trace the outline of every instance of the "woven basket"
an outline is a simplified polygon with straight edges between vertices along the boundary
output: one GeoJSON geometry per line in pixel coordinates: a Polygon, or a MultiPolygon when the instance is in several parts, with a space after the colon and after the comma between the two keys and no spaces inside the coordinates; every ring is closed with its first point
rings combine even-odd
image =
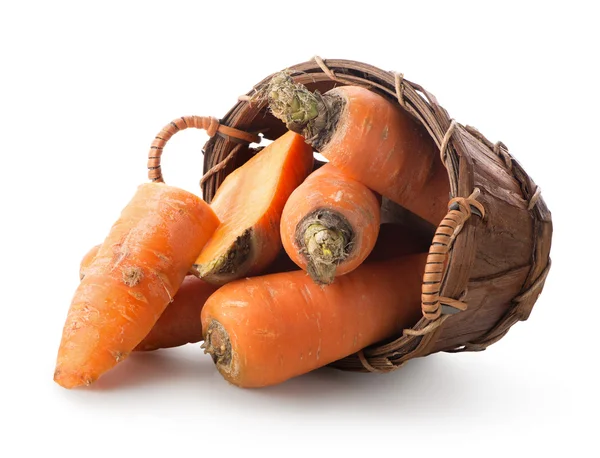
{"type": "MultiPolygon", "coordinates": [[[[536,185],[501,142],[492,143],[474,128],[454,121],[431,93],[397,73],[384,71],[370,65],[348,60],[324,60],[317,58],[289,68],[294,80],[322,93],[336,86],[349,84],[364,86],[396,102],[424,126],[440,149],[440,157],[447,169],[451,192],[448,214],[440,224],[432,241],[426,271],[423,275],[422,300],[423,317],[415,326],[390,340],[364,349],[331,365],[344,370],[385,372],[397,369],[410,359],[438,352],[480,351],[501,339],[515,322],[527,319],[542,289],[549,270],[552,227],[551,215],[536,185]],[[446,270],[440,273],[437,268],[447,258],[446,270]]],[[[274,140],[286,131],[285,125],[270,115],[266,106],[249,102],[247,97],[239,97],[240,101],[219,121],[213,118],[182,118],[165,127],[153,144],[149,159],[150,178],[155,181],[163,180],[160,170],[160,153],[167,139],[183,127],[204,127],[211,137],[204,149],[204,176],[201,183],[204,198],[209,202],[225,176],[257,152],[248,143],[258,141],[257,133],[274,140]]],[[[269,81],[272,75],[257,84],[248,96],[269,81]]]]}

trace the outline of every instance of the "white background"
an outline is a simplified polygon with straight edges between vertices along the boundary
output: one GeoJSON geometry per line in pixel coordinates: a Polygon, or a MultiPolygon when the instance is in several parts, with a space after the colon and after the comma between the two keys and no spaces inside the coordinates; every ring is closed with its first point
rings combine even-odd
{"type": "MultiPolygon", "coordinates": [[[[598,456],[598,327],[597,204],[600,38],[594,2],[494,2],[362,2],[216,2],[2,2],[0,8],[1,274],[0,457],[48,456],[79,457],[231,456],[250,452],[268,456],[452,456],[469,457],[542,455],[555,452],[578,456],[598,456]],[[100,242],[139,183],[146,182],[146,153],[154,136],[171,118],[191,114],[222,116],[243,92],[268,74],[318,55],[327,58],[348,58],[399,72],[430,90],[460,123],[475,125],[493,141],[502,140],[540,186],[554,219],[553,268],[529,321],[517,324],[503,340],[482,353],[436,355],[414,361],[390,375],[351,374],[325,369],[269,389],[245,391],[226,384],[197,345],[133,356],[88,389],[64,390],[51,380],[65,314],[78,281],[78,263],[89,247],[100,242]]],[[[198,193],[205,133],[188,131],[175,136],[165,150],[164,171],[167,182],[198,193]]]]}

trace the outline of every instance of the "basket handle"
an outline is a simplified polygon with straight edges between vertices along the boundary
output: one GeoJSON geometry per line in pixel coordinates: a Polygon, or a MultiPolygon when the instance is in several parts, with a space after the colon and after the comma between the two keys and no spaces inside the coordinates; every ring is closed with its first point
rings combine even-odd
{"type": "Polygon", "coordinates": [[[468,305],[460,300],[440,296],[441,285],[448,267],[448,254],[455,239],[466,221],[474,214],[482,218],[486,215],[483,205],[475,199],[480,195],[480,189],[476,188],[468,198],[461,197],[453,198],[449,203],[449,212],[442,220],[437,229],[429,250],[423,278],[421,303],[423,316],[429,320],[435,320],[442,315],[457,313],[466,309],[468,305]]]}
{"type": "Polygon", "coordinates": [[[201,116],[184,116],[174,120],[161,129],[151,144],[148,156],[148,178],[154,182],[164,182],[161,166],[161,158],[163,149],[167,142],[175,133],[188,128],[192,128],[204,129],[211,138],[217,134],[227,137],[231,140],[238,143],[260,143],[260,138],[258,135],[249,133],[227,126],[220,124],[219,120],[213,117],[201,116]]]}

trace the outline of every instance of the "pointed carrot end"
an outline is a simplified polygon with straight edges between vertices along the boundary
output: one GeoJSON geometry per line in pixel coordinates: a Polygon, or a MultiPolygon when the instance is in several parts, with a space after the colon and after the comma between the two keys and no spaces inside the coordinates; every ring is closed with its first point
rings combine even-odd
{"type": "Polygon", "coordinates": [[[59,385],[64,388],[70,389],[82,386],[88,386],[92,384],[96,379],[88,374],[70,371],[67,371],[61,368],[57,367],[54,373],[53,380],[59,385]]]}

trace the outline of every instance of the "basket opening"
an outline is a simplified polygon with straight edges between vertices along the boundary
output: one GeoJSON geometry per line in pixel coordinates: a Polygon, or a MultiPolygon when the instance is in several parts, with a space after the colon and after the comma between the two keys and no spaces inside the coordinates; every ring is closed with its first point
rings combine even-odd
{"type": "MultiPolygon", "coordinates": [[[[404,234],[403,238],[418,246],[420,252],[427,252],[430,246],[437,227],[401,206],[383,197],[382,202],[382,215],[381,223],[387,226],[395,225],[400,233],[404,234]]],[[[259,148],[264,147],[287,132],[287,128],[283,122],[273,116],[265,104],[240,103],[229,112],[224,119],[235,119],[235,127],[259,134],[263,138],[259,148]]],[[[390,82],[373,74],[365,72],[348,72],[355,81],[347,83],[365,86],[393,102],[398,103],[395,90],[390,86],[390,82]]],[[[346,84],[330,80],[328,76],[319,72],[299,72],[293,76],[298,82],[303,84],[311,91],[318,91],[323,94],[335,87],[346,84]]],[[[242,165],[251,155],[256,152],[256,148],[252,148],[249,155],[241,155],[236,157],[232,166],[236,168],[242,165]]],[[[410,345],[403,345],[404,351],[409,352],[420,342],[419,336],[410,340],[410,345]]],[[[393,336],[387,340],[371,346],[375,348],[388,345],[400,337],[393,336]]],[[[327,161],[322,155],[315,153],[315,169],[327,161]]],[[[431,132],[415,116],[410,116],[423,126],[423,135],[432,136],[431,132]]],[[[419,93],[419,98],[426,102],[427,98],[425,94],[419,93]]],[[[434,160],[441,164],[440,155],[436,154],[434,160]]],[[[403,352],[396,352],[397,357],[402,357],[403,352]]],[[[444,195],[445,202],[449,201],[448,196],[444,195]]],[[[268,78],[256,86],[264,84],[268,78]]]]}
{"type": "MultiPolygon", "coordinates": [[[[393,224],[398,226],[400,232],[406,234],[407,238],[416,243],[426,252],[431,244],[437,227],[403,207],[385,198],[382,201],[382,224],[393,224]]],[[[263,140],[259,146],[264,147],[288,131],[284,123],[271,114],[267,106],[249,106],[244,103],[245,121],[252,128],[248,129],[253,132],[260,132],[263,140]]],[[[345,84],[330,80],[324,75],[317,73],[302,73],[295,76],[297,80],[303,84],[311,91],[317,91],[324,93],[337,86],[345,84]]],[[[395,98],[384,91],[380,90],[376,87],[385,83],[378,79],[361,72],[360,78],[372,80],[375,84],[371,89],[392,101],[397,102],[395,98]]],[[[328,161],[321,154],[315,152],[315,170],[328,161]]],[[[441,159],[437,153],[434,160],[441,164],[441,159]]],[[[427,99],[425,94],[419,93],[423,100],[427,99]]],[[[242,165],[242,161],[236,161],[236,167],[242,165]]],[[[423,129],[425,135],[429,135],[426,129],[423,129]]],[[[442,197],[447,201],[448,195],[442,197]]]]}

